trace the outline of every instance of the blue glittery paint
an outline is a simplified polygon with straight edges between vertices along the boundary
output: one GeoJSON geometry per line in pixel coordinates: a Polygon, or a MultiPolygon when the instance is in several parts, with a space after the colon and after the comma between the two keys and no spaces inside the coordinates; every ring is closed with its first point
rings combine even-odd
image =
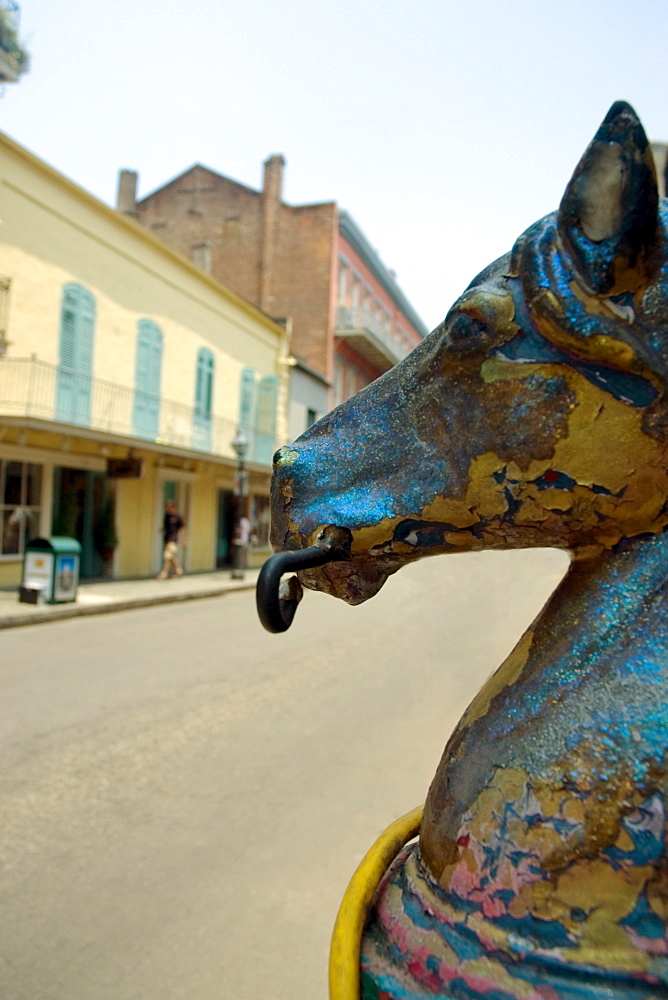
{"type": "Polygon", "coordinates": [[[668,216],[663,205],[657,219],[655,182],[647,141],[631,109],[615,105],[568,187],[559,212],[542,219],[521,236],[511,254],[485,270],[451,310],[442,325],[402,363],[308,430],[276,464],[272,539],[279,549],[309,544],[322,525],[351,529],[351,557],[302,574],[304,584],[359,604],[402,564],[439,550],[552,545],[571,549],[578,556],[549,605],[452,734],[428,796],[420,843],[422,876],[404,884],[398,934],[370,919],[364,939],[378,946],[374,973],[364,957],[364,995],[374,1000],[442,998],[648,1000],[668,996],[666,897],[666,706],[668,699],[668,411],[664,388],[668,383],[668,216]],[[625,178],[621,188],[599,182],[611,172],[625,178]],[[615,202],[599,212],[596,198],[615,202]],[[601,948],[602,966],[588,963],[601,948]],[[437,953],[425,955],[425,939],[437,953]]]}
{"type": "Polygon", "coordinates": [[[555,624],[555,645],[547,647],[545,659],[534,664],[530,675],[523,675],[522,684],[504,688],[493,702],[495,709],[474,723],[467,738],[473,742],[466,783],[470,788],[473,772],[485,775],[484,784],[493,767],[523,767],[540,776],[556,778],[555,767],[567,767],[568,757],[585,744],[593,745],[600,766],[600,780],[609,780],[621,768],[630,773],[641,788],[652,765],[662,765],[666,745],[665,708],[656,691],[668,688],[668,667],[664,650],[668,647],[668,626],[664,610],[663,583],[668,566],[668,536],[660,535],[648,542],[642,552],[628,550],[594,581],[586,607],[580,610],[577,629],[567,618],[555,624]],[[549,725],[542,725],[542,718],[549,718],[549,725]]]}
{"type": "Polygon", "coordinates": [[[608,392],[617,399],[637,407],[649,406],[657,398],[657,390],[648,380],[633,373],[620,371],[600,363],[590,362],[572,355],[544,338],[537,329],[528,312],[517,279],[508,279],[508,286],[512,289],[516,310],[516,319],[523,329],[515,337],[490,352],[493,357],[522,364],[543,363],[567,364],[593,384],[608,392]]]}
{"type": "Polygon", "coordinates": [[[643,937],[651,939],[665,939],[665,927],[664,922],[656,913],[652,911],[649,905],[646,892],[642,892],[632,913],[620,922],[623,926],[632,928],[635,932],[643,937]]]}
{"type": "MultiPolygon", "coordinates": [[[[279,493],[282,480],[290,483],[290,515],[304,535],[325,524],[335,524],[352,530],[398,517],[419,520],[419,513],[439,495],[463,496],[469,483],[469,465],[475,454],[498,449],[509,454],[535,449],[539,455],[554,438],[556,424],[567,416],[575,401],[564,377],[533,372],[517,379],[495,424],[490,422],[485,398],[471,397],[468,384],[438,378],[425,382],[420,373],[421,353],[429,354],[427,341],[407,360],[415,367],[415,391],[419,390],[420,407],[415,421],[406,423],[405,408],[415,407],[413,380],[397,367],[308,430],[293,444],[291,462],[275,472],[274,494],[279,493]],[[426,419],[431,411],[442,413],[443,433],[435,436],[433,421],[426,419]],[[541,422],[543,439],[537,440],[536,424],[541,422]],[[338,433],[344,420],[345,434],[338,433]]],[[[517,502],[510,492],[506,498],[512,514],[517,502]]]]}

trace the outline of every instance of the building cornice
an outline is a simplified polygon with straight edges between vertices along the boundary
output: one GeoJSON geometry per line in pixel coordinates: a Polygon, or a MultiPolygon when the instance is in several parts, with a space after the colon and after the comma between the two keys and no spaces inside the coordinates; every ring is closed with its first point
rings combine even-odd
{"type": "Polygon", "coordinates": [[[174,264],[183,269],[198,282],[210,288],[258,322],[282,340],[285,336],[285,329],[275,322],[271,317],[229,288],[191,263],[188,258],[170,248],[137,222],[109,206],[12,139],[7,134],[0,131],[0,147],[4,147],[9,153],[26,162],[49,180],[78,199],[121,230],[128,233],[174,264]]]}

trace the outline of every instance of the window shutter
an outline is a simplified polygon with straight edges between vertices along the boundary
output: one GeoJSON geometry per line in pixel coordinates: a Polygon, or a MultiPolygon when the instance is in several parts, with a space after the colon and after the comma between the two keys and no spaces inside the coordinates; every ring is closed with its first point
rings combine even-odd
{"type": "Polygon", "coordinates": [[[206,348],[200,348],[197,355],[195,387],[195,398],[193,443],[195,447],[210,451],[211,445],[211,421],[213,393],[214,358],[211,351],[206,348]]]}
{"type": "Polygon", "coordinates": [[[143,319],[138,322],[138,331],[136,349],[135,380],[135,388],[133,414],[133,430],[139,436],[155,439],[159,432],[159,421],[163,335],[159,327],[151,320],[143,319]]]}
{"type": "Polygon", "coordinates": [[[258,391],[256,415],[256,438],[255,461],[264,464],[270,464],[275,450],[276,412],[278,393],[278,376],[272,375],[261,379],[258,386],[258,391]]]}
{"type": "Polygon", "coordinates": [[[61,309],[59,339],[59,364],[56,395],[56,413],[57,419],[82,425],[90,425],[91,397],[96,306],[94,297],[87,289],[75,284],[64,285],[61,309]]]}
{"type": "Polygon", "coordinates": [[[199,348],[197,359],[195,396],[195,408],[202,417],[210,418],[212,409],[213,381],[214,359],[212,353],[206,348],[199,348]]]}
{"type": "Polygon", "coordinates": [[[244,367],[241,372],[239,394],[239,415],[238,419],[239,425],[248,439],[249,445],[247,454],[249,459],[253,459],[255,447],[254,421],[255,413],[255,393],[256,389],[255,370],[251,367],[244,367]]]}
{"type": "Polygon", "coordinates": [[[71,370],[75,370],[76,334],[76,302],[72,301],[72,295],[65,294],[62,308],[59,347],[59,360],[61,365],[71,370]]]}
{"type": "Polygon", "coordinates": [[[79,304],[76,343],[77,347],[76,354],[76,367],[79,372],[86,375],[92,375],[93,367],[94,334],[95,322],[95,302],[91,294],[85,288],[79,288],[79,304]]]}

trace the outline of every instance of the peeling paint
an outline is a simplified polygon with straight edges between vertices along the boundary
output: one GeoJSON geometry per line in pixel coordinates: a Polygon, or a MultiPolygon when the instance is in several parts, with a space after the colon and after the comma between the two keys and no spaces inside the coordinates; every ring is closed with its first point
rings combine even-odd
{"type": "Polygon", "coordinates": [[[668,207],[658,203],[653,163],[646,137],[632,109],[620,102],[612,108],[573,176],[560,207],[521,235],[512,251],[477,276],[440,325],[406,360],[309,429],[275,465],[272,537],[276,548],[309,546],[328,524],[347,529],[352,535],[352,559],[303,572],[301,582],[355,604],[374,596],[390,575],[414,559],[440,552],[553,545],[572,552],[571,570],[545,609],[472,703],[447,743],[427,798],[418,848],[404,853],[382,882],[365,933],[362,957],[363,997],[375,1000],[490,997],[494,1000],[645,1000],[668,996],[668,866],[666,811],[668,791],[668,330],[668,207]],[[625,165],[615,185],[600,185],[612,162],[625,165]]]}

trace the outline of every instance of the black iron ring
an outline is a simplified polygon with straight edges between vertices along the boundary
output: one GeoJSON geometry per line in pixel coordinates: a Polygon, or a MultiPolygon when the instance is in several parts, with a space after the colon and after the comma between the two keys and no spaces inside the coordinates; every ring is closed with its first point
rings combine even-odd
{"type": "Polygon", "coordinates": [[[320,546],[316,545],[302,549],[280,552],[270,557],[263,565],[258,578],[256,590],[256,599],[259,618],[264,628],[273,633],[284,632],[291,626],[298,604],[298,599],[288,599],[280,598],[279,593],[281,578],[286,572],[307,569],[323,565],[338,558],[332,546],[320,546]]]}

